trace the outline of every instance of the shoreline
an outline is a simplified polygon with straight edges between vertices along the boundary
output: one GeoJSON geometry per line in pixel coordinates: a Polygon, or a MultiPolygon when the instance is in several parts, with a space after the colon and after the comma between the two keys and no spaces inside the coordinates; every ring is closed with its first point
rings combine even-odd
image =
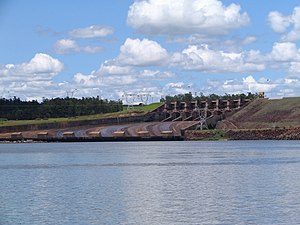
{"type": "Polygon", "coordinates": [[[300,127],[285,129],[286,128],[277,129],[251,129],[229,130],[205,130],[201,131],[197,130],[187,130],[180,136],[152,136],[148,137],[138,136],[105,137],[76,137],[44,138],[0,138],[0,144],[7,144],[12,143],[16,144],[21,143],[44,143],[85,142],[134,142],[169,141],[220,141],[255,140],[300,140],[300,127]]]}
{"type": "Polygon", "coordinates": [[[230,140],[300,140],[300,127],[294,127],[292,128],[286,128],[264,129],[241,129],[219,130],[205,130],[201,131],[189,130],[185,131],[185,140],[223,140],[221,139],[230,140]]]}

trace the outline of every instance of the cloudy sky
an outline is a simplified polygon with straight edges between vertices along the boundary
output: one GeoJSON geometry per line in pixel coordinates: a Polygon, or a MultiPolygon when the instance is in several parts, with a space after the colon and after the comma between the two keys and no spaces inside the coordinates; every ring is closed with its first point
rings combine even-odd
{"type": "Polygon", "coordinates": [[[7,97],[17,96],[23,99],[37,99],[57,97],[64,97],[72,93],[74,97],[95,96],[112,99],[122,99],[123,93],[152,95],[154,101],[163,96],[191,92],[208,94],[243,93],[264,91],[269,98],[277,98],[300,95],[300,1],[221,0],[111,0],[107,1],[91,0],[86,1],[74,0],[0,0],[0,96],[7,97]]]}

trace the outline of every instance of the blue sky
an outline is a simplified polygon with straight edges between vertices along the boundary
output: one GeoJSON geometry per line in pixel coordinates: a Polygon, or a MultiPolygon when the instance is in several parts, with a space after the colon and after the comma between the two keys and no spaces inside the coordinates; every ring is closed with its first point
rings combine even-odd
{"type": "Polygon", "coordinates": [[[105,1],[91,0],[87,1],[71,0],[60,1],[56,0],[26,0],[0,0],[0,96],[5,97],[17,96],[26,99],[37,99],[57,97],[64,97],[72,91],[75,97],[90,96],[98,96],[111,99],[122,99],[123,93],[151,95],[155,101],[165,95],[181,94],[186,92],[210,94],[240,93],[265,91],[268,97],[277,98],[300,95],[300,52],[299,48],[300,34],[300,4],[292,0],[284,1],[230,0],[116,0],[105,1]]]}

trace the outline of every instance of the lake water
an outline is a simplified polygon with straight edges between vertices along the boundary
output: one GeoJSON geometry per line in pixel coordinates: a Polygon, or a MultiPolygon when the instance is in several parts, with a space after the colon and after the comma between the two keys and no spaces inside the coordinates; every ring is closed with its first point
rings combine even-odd
{"type": "Polygon", "coordinates": [[[112,224],[149,224],[153,225],[168,224],[273,224],[300,224],[300,141],[220,141],[218,142],[152,142],[120,143],[71,143],[27,144],[0,144],[0,225],[72,224],[112,224]]]}

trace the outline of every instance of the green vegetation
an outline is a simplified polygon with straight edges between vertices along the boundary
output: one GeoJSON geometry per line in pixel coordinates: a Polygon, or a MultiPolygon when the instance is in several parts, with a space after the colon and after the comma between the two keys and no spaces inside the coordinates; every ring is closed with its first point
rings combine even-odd
{"type": "MultiPolygon", "coordinates": [[[[152,103],[152,104],[141,106],[134,106],[133,108],[133,111],[140,111],[147,112],[152,111],[156,109],[162,105],[164,104],[162,103],[152,103]]],[[[123,112],[127,112],[132,111],[132,110],[128,110],[126,109],[124,110],[123,111],[123,112]]]]}
{"type": "Polygon", "coordinates": [[[72,117],[90,115],[106,113],[118,112],[123,110],[123,106],[121,101],[104,100],[97,97],[83,98],[79,99],[73,98],[63,98],[45,99],[40,103],[36,101],[23,101],[15,97],[11,99],[0,99],[0,118],[5,118],[9,120],[29,120],[40,119],[68,117],[72,117]]]}
{"type": "Polygon", "coordinates": [[[45,119],[25,120],[9,120],[2,118],[0,118],[0,127],[3,126],[14,126],[19,125],[40,124],[50,123],[61,122],[69,122],[87,120],[92,120],[108,118],[119,117],[123,117],[137,115],[143,115],[157,108],[163,104],[161,103],[154,103],[144,106],[136,106],[131,110],[124,109],[123,111],[116,112],[110,113],[100,114],[81,116],[62,118],[49,118],[45,119]]]}
{"type": "Polygon", "coordinates": [[[190,131],[186,131],[186,138],[189,140],[228,140],[228,137],[226,137],[226,132],[223,130],[188,130],[190,131]]]}
{"type": "Polygon", "coordinates": [[[291,127],[300,126],[300,97],[295,97],[293,98],[287,98],[270,100],[266,99],[256,99],[236,113],[226,118],[228,120],[234,123],[237,128],[246,129],[272,128],[287,128],[291,127]]]}
{"type": "Polygon", "coordinates": [[[225,140],[226,139],[227,141],[227,138],[225,138],[225,132],[222,130],[215,130],[215,133],[213,137],[208,140],[225,140]]]}

